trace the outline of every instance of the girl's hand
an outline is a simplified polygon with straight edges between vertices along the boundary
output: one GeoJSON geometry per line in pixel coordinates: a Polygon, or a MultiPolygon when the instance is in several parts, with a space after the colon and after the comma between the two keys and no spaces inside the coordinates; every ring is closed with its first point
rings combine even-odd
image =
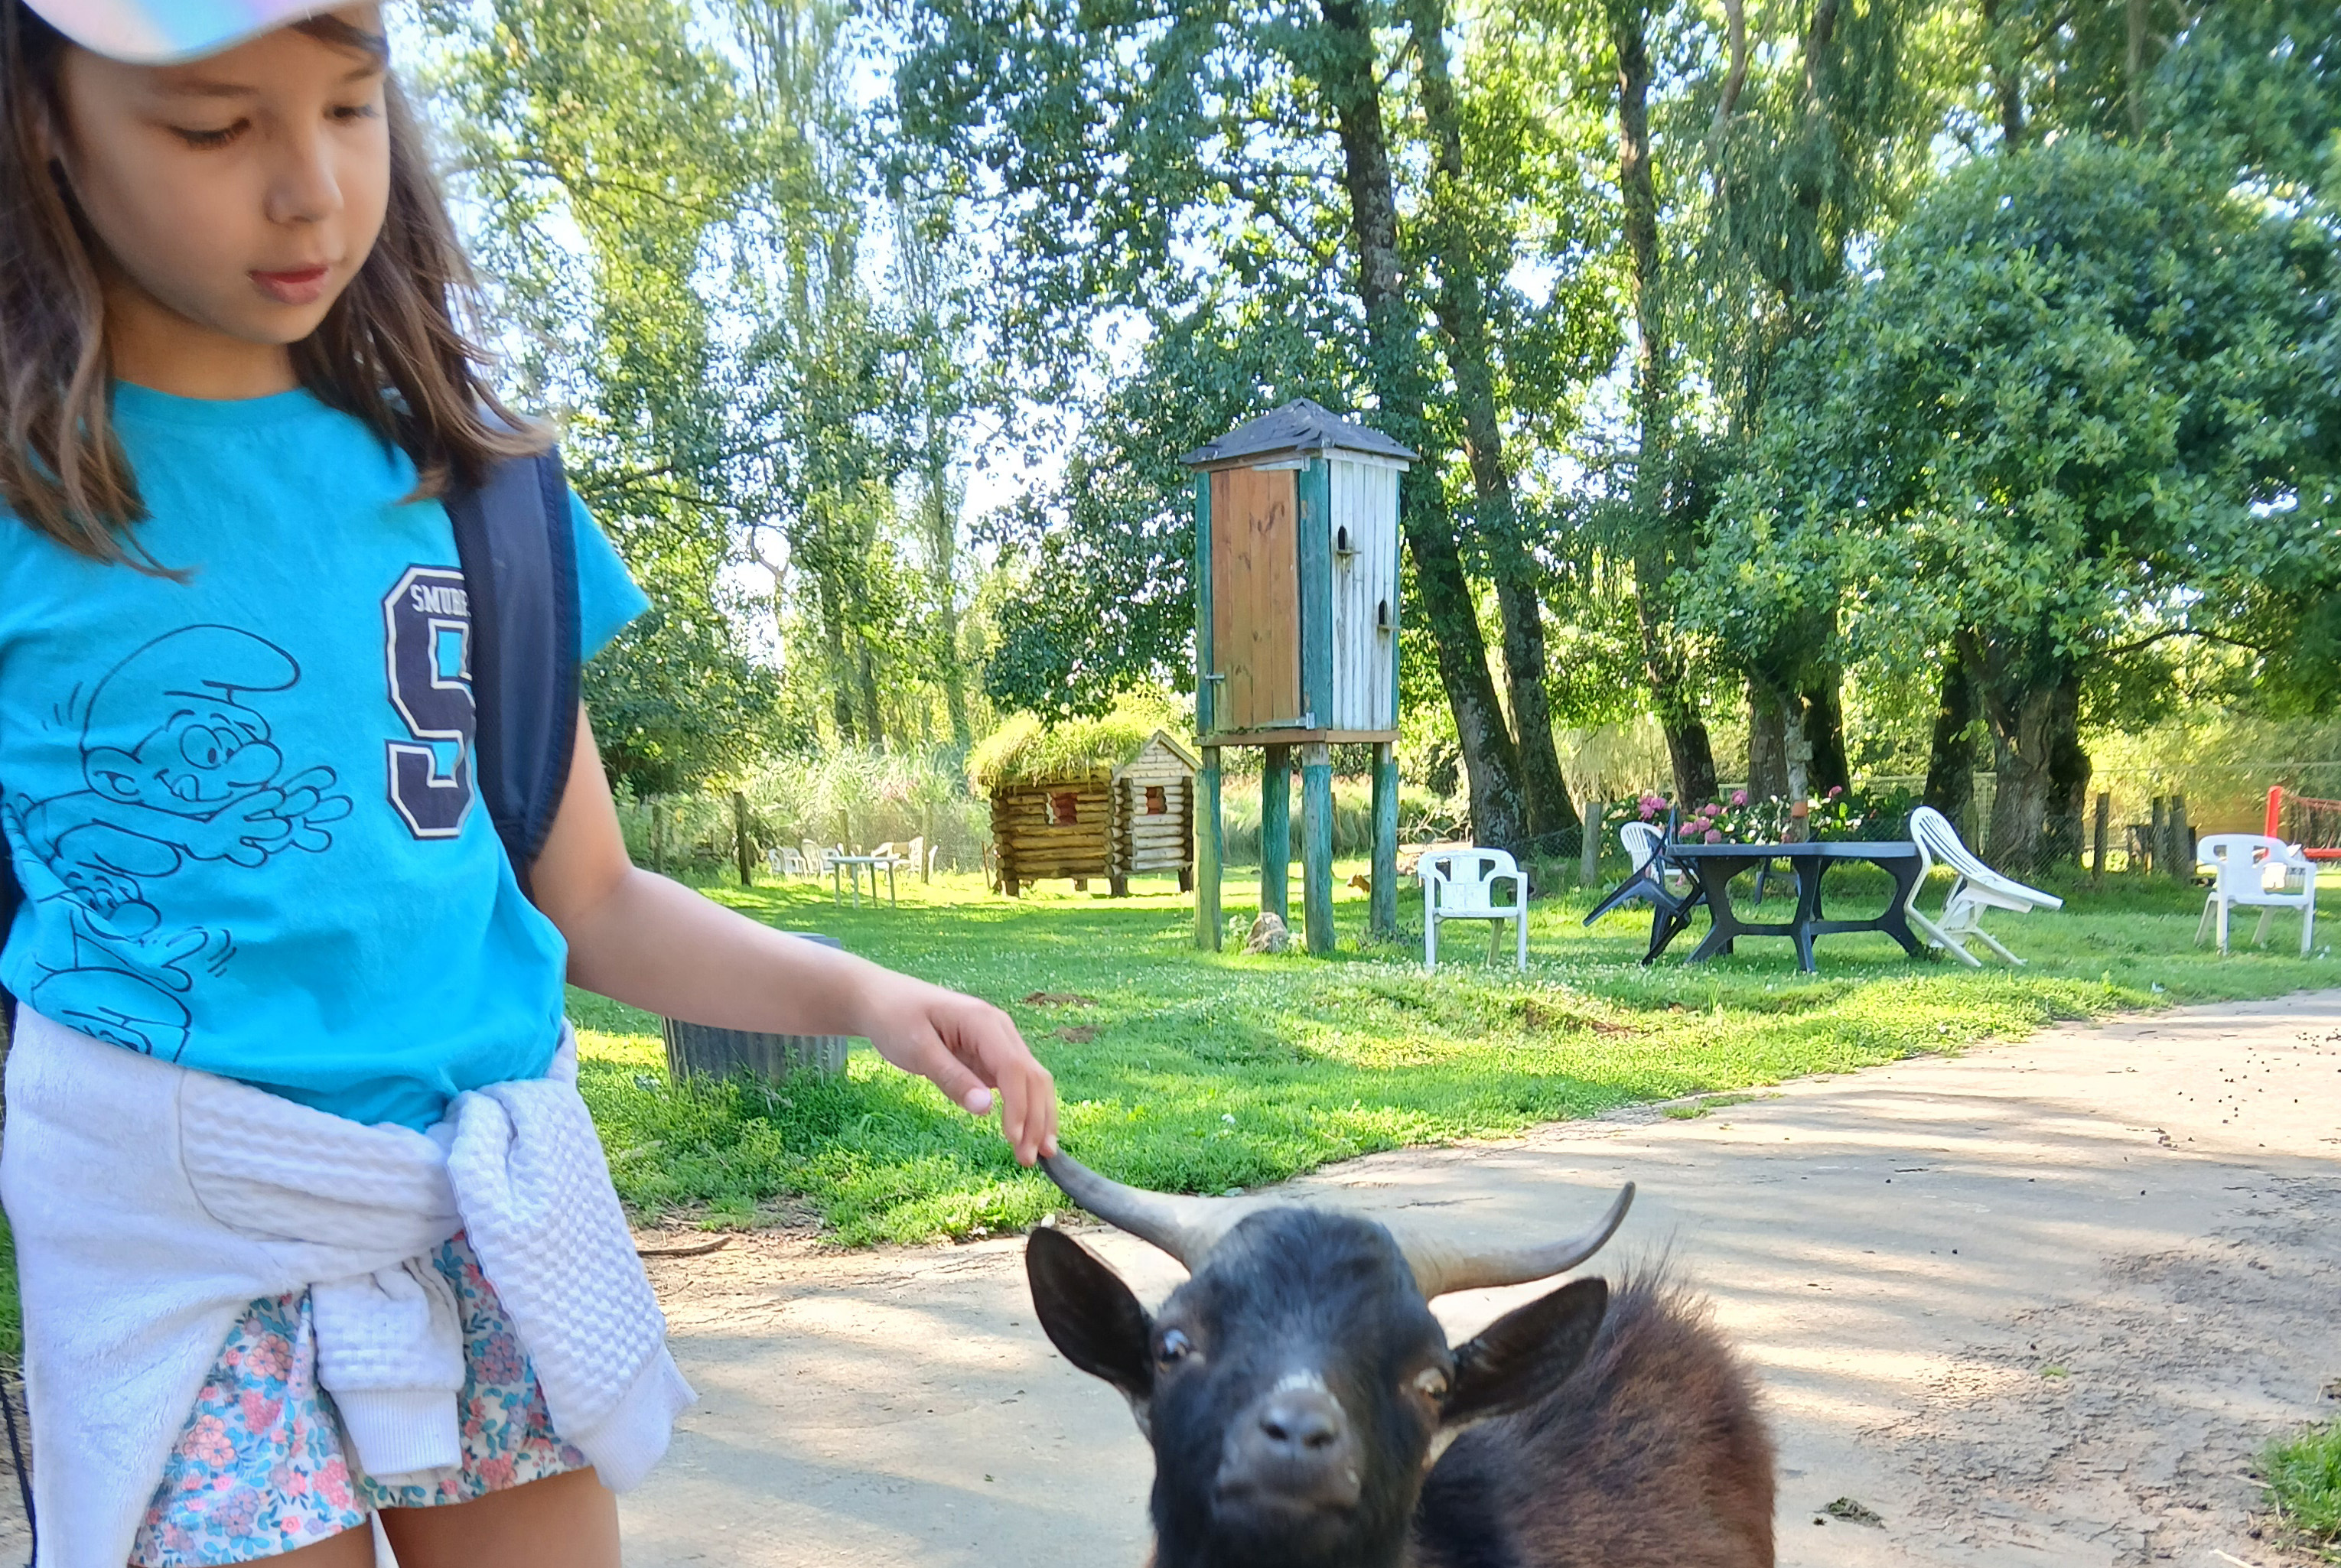
{"type": "Polygon", "coordinates": [[[863,989],[862,1022],[852,1032],[867,1036],[882,1057],[897,1067],[930,1079],[956,1104],[976,1116],[989,1113],[996,1088],[1002,1107],[1002,1129],[1021,1165],[1032,1166],[1041,1155],[1056,1155],[1058,1110],[1052,1077],[1032,1055],[1007,1014],[981,999],[898,974],[885,972],[863,989]]]}

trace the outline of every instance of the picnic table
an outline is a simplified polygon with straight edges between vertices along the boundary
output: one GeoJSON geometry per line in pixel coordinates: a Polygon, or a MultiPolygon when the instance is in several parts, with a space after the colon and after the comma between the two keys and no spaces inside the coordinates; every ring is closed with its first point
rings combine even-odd
{"type": "MultiPolygon", "coordinates": [[[[1730,953],[1740,937],[1785,936],[1794,940],[1803,971],[1816,972],[1812,943],[1815,937],[1848,932],[1880,932],[1893,937],[1915,958],[1924,948],[1908,922],[1907,902],[1925,868],[1917,845],[1911,842],[1823,841],[1783,844],[1669,843],[1663,854],[1689,871],[1698,885],[1698,899],[1708,906],[1713,924],[1689,961],[1698,963],[1720,953],[1730,953]],[[1827,918],[1822,905],[1822,876],[1828,868],[1847,861],[1878,865],[1894,878],[1894,890],[1883,912],[1872,918],[1848,920],[1827,918]],[[1772,922],[1744,920],[1733,904],[1729,886],[1733,877],[1753,867],[1759,869],[1785,860],[1795,872],[1798,884],[1796,908],[1789,920],[1772,922]]],[[[1653,958],[1689,921],[1667,922],[1653,933],[1653,958]]]]}
{"type": "Polygon", "coordinates": [[[1806,845],[1667,845],[1667,856],[1691,872],[1713,924],[1689,958],[1693,965],[1730,949],[1744,936],[1785,936],[1796,944],[1796,963],[1813,975],[1812,938],[1845,931],[1885,931],[1913,958],[1925,949],[1910,926],[1910,893],[1927,867],[1913,842],[1809,842],[1806,845]],[[1878,867],[1894,878],[1894,891],[1881,912],[1867,919],[1831,919],[1821,908],[1821,873],[1848,860],[1878,867]],[[1760,868],[1786,860],[1796,872],[1796,912],[1788,919],[1743,919],[1732,906],[1732,878],[1752,865],[1760,868]]]}

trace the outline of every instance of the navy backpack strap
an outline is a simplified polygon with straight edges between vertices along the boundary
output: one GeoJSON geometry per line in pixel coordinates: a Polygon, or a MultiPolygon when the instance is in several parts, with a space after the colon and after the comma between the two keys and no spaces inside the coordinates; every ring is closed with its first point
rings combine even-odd
{"type": "Polygon", "coordinates": [[[566,486],[557,452],[502,460],[477,489],[460,487],[445,496],[471,610],[471,671],[475,713],[475,782],[524,892],[561,801],[575,741],[581,658],[575,541],[566,486]]]}

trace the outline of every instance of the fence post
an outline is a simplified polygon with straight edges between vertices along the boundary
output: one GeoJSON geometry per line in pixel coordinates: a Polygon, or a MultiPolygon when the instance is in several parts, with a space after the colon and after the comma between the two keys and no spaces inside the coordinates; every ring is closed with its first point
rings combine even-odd
{"type": "Polygon", "coordinates": [[[934,857],[935,841],[932,826],[932,806],[931,802],[921,804],[921,849],[919,870],[921,885],[928,885],[931,882],[930,868],[934,857]]]}
{"type": "Polygon", "coordinates": [[[1580,806],[1580,886],[1590,888],[1596,886],[1599,877],[1599,866],[1603,822],[1602,802],[1589,794],[1580,806]]]}
{"type": "Polygon", "coordinates": [[[2192,838],[2187,820],[2185,795],[2174,794],[2171,798],[2168,819],[2170,840],[2169,874],[2174,880],[2184,882],[2192,881],[2196,863],[2192,838]]]}
{"type": "Polygon", "coordinates": [[[2110,817],[2110,794],[2101,791],[2097,796],[2094,814],[2092,884],[2101,884],[2107,873],[2110,817]]]}
{"type": "Polygon", "coordinates": [[[735,855],[739,883],[743,888],[752,885],[751,849],[748,823],[748,809],[743,792],[734,791],[732,797],[735,836],[735,855]]]}
{"type": "Polygon", "coordinates": [[[664,871],[663,821],[664,809],[662,804],[653,799],[650,808],[650,827],[649,842],[650,857],[653,871],[662,875],[664,871]]]}
{"type": "Polygon", "coordinates": [[[2149,873],[2167,861],[2167,800],[2161,797],[2154,797],[2150,804],[2150,820],[2147,836],[2146,864],[2140,869],[2149,873]]]}

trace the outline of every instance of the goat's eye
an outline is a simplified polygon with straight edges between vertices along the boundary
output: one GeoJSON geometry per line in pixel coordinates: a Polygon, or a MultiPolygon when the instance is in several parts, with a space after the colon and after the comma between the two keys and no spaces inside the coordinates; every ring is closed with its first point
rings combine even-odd
{"type": "Polygon", "coordinates": [[[1449,1376],[1444,1369],[1434,1366],[1426,1368],[1416,1374],[1412,1381],[1414,1390],[1434,1404],[1443,1401],[1449,1389],[1449,1376]]]}
{"type": "Polygon", "coordinates": [[[1193,1350],[1191,1340],[1181,1331],[1172,1328],[1163,1334],[1157,1351],[1158,1363],[1166,1367],[1178,1364],[1190,1356],[1193,1350]]]}

